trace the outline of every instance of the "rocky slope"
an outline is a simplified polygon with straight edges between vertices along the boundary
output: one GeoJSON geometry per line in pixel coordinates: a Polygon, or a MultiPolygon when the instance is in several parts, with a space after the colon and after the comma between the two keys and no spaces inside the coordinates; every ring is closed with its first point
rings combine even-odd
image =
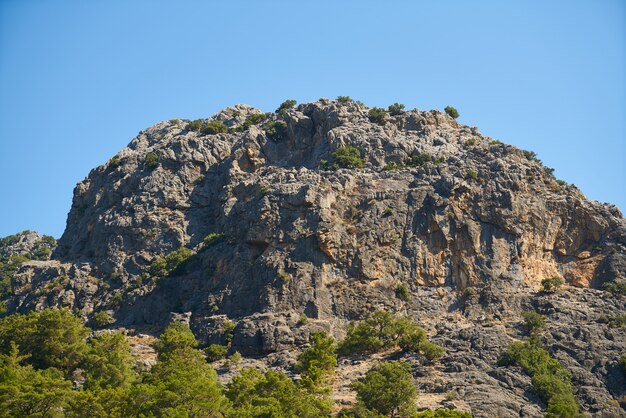
{"type": "MultiPolygon", "coordinates": [[[[548,327],[541,340],[571,372],[581,406],[593,416],[626,416],[625,382],[616,360],[626,352],[626,330],[597,321],[624,314],[625,296],[599,290],[604,283],[626,283],[626,222],[616,206],[588,201],[575,186],[558,182],[533,154],[491,139],[437,111],[409,110],[372,123],[365,105],[321,99],[284,112],[258,116],[259,124],[250,123],[261,111],[241,104],[212,116],[230,128],[228,132],[211,134],[194,131],[188,121],[172,120],[149,127],[107,163],[95,169],[76,187],[66,229],[50,260],[26,261],[12,277],[13,295],[7,300],[8,312],[22,312],[47,306],[69,306],[89,320],[95,312],[106,310],[116,318],[113,325],[156,333],[171,319],[186,320],[202,342],[222,342],[225,321],[237,323],[231,349],[285,368],[293,361],[293,349],[307,343],[310,333],[321,329],[342,338],[347,323],[377,309],[390,309],[410,316],[430,331],[432,340],[448,348],[447,354],[435,367],[412,357],[423,397],[439,404],[455,403],[479,416],[541,416],[542,402],[530,389],[530,379],[517,368],[497,367],[497,359],[511,341],[522,337],[519,312],[533,308],[548,317],[548,327]],[[166,277],[155,275],[154,261],[186,246],[194,254],[166,277]],[[363,168],[328,169],[334,162],[333,152],[342,147],[357,147],[364,162],[363,168]],[[566,288],[556,293],[541,292],[542,279],[563,276],[566,288]],[[398,298],[398,287],[409,289],[409,297],[398,298]],[[454,390],[456,400],[445,399],[454,390]]],[[[340,376],[358,374],[358,359],[340,364],[340,376]]]]}

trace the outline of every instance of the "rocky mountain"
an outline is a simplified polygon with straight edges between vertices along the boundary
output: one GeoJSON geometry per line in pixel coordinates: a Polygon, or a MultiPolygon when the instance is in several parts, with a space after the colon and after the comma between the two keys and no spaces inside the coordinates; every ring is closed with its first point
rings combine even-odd
{"type": "MultiPolygon", "coordinates": [[[[430,339],[446,348],[446,355],[435,365],[410,356],[419,390],[428,402],[470,410],[477,417],[541,417],[546,403],[532,391],[530,378],[518,367],[500,367],[497,361],[512,341],[524,338],[521,313],[532,309],[546,316],[547,324],[540,341],[570,372],[578,401],[590,416],[626,416],[626,382],[617,360],[626,353],[626,329],[619,322],[626,306],[626,221],[616,206],[588,201],[576,187],[557,180],[534,154],[489,138],[439,111],[369,109],[360,103],[322,99],[267,114],[243,104],[227,108],[206,120],[161,122],[143,131],[107,163],[94,169],[75,189],[66,229],[49,259],[23,261],[11,275],[11,293],[5,301],[8,312],[25,312],[50,306],[72,308],[94,327],[127,328],[155,335],[171,320],[186,321],[203,344],[223,343],[226,323],[235,323],[231,349],[257,361],[286,369],[294,362],[294,350],[308,343],[312,331],[324,330],[341,339],[348,323],[383,308],[410,317],[428,330],[430,339]],[[562,278],[565,284],[556,292],[546,292],[544,279],[562,278]],[[112,317],[111,324],[94,323],[94,314],[105,310],[112,317]]],[[[340,361],[339,375],[351,379],[367,370],[367,359],[348,359],[340,361]]],[[[338,400],[349,391],[338,383],[338,400]]],[[[4,242],[0,252],[19,251],[4,242]]]]}

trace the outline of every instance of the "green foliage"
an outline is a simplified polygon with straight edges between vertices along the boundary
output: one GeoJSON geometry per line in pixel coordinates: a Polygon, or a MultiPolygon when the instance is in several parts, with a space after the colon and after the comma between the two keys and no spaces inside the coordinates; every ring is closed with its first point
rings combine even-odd
{"type": "Polygon", "coordinates": [[[626,314],[619,314],[621,315],[617,315],[609,317],[603,317],[601,321],[606,323],[611,327],[619,328],[620,327],[626,327],[626,314]]]}
{"type": "Polygon", "coordinates": [[[607,291],[614,294],[615,295],[626,295],[626,282],[617,282],[613,281],[611,282],[607,282],[603,284],[602,288],[607,291]]]}
{"type": "Polygon", "coordinates": [[[114,319],[108,312],[104,311],[99,311],[93,314],[93,321],[95,325],[99,327],[103,327],[110,324],[114,322],[114,319]]]}
{"type": "Polygon", "coordinates": [[[53,368],[46,370],[36,370],[30,365],[21,366],[27,356],[21,356],[16,344],[12,344],[6,354],[0,354],[0,403],[1,407],[0,416],[7,417],[62,417],[61,408],[66,405],[67,401],[71,395],[71,382],[64,380],[63,375],[59,370],[53,368]]]}
{"type": "Polygon", "coordinates": [[[554,277],[550,278],[547,278],[542,280],[541,284],[543,288],[543,290],[547,292],[551,292],[555,291],[565,283],[563,278],[559,277],[554,277]]]}
{"type": "Polygon", "coordinates": [[[386,208],[383,212],[383,216],[387,217],[393,215],[394,211],[393,212],[393,208],[386,208]]]}
{"type": "Polygon", "coordinates": [[[158,165],[159,159],[156,153],[152,152],[147,153],[145,159],[144,163],[145,165],[148,169],[153,169],[157,167],[158,165]]]}
{"type": "Polygon", "coordinates": [[[248,128],[253,125],[257,125],[261,123],[265,120],[267,119],[268,115],[263,113],[259,114],[254,114],[247,116],[243,124],[243,128],[248,128]]]}
{"type": "Polygon", "coordinates": [[[354,147],[349,146],[347,147],[342,147],[335,150],[332,154],[333,159],[339,167],[346,168],[360,168],[364,166],[364,162],[360,155],[360,151],[354,147]]]}
{"type": "Polygon", "coordinates": [[[264,373],[258,370],[250,368],[245,368],[227,384],[225,395],[232,402],[232,409],[228,416],[234,418],[263,418],[267,417],[284,418],[308,418],[329,417],[331,410],[331,402],[324,397],[317,396],[310,393],[305,389],[296,384],[283,373],[271,370],[264,373]]]}
{"type": "Polygon", "coordinates": [[[154,347],[158,354],[159,359],[164,359],[179,350],[194,349],[198,346],[198,342],[189,327],[185,324],[178,322],[172,322],[167,327],[155,344],[154,347]]]}
{"type": "Polygon", "coordinates": [[[331,391],[329,380],[334,374],[335,369],[337,365],[336,347],[333,338],[323,333],[312,333],[312,345],[301,353],[295,366],[296,370],[301,374],[301,384],[310,391],[316,393],[327,393],[331,391]]]}
{"type": "Polygon", "coordinates": [[[220,241],[226,236],[224,235],[226,234],[213,232],[208,234],[204,237],[203,242],[204,248],[214,245],[220,241]]]}
{"type": "Polygon", "coordinates": [[[395,289],[395,297],[405,302],[409,302],[411,294],[409,290],[405,284],[398,284],[395,289]]]}
{"type": "Polygon", "coordinates": [[[357,400],[361,403],[368,409],[373,410],[385,416],[404,417],[410,417],[415,411],[415,407],[414,403],[417,396],[417,390],[413,382],[410,365],[406,362],[394,361],[382,363],[377,367],[367,373],[362,381],[352,383],[351,388],[357,392],[357,400]]]}
{"type": "Polygon", "coordinates": [[[380,124],[384,124],[387,113],[383,108],[374,107],[369,110],[368,115],[370,122],[380,124]]]}
{"type": "Polygon", "coordinates": [[[340,355],[361,354],[373,353],[398,346],[404,350],[423,354],[430,360],[440,357],[444,353],[443,349],[427,340],[425,331],[407,318],[397,317],[386,311],[376,311],[368,319],[348,328],[346,338],[339,343],[337,351],[340,355]]]}
{"type": "Polygon", "coordinates": [[[58,369],[65,373],[69,373],[77,367],[87,350],[87,346],[84,339],[89,332],[80,319],[74,316],[66,309],[45,309],[40,312],[34,312],[24,315],[13,315],[0,319],[0,353],[7,354],[11,351],[12,343],[18,346],[21,354],[29,356],[29,361],[35,368],[42,369],[53,367],[58,369]]]}
{"type": "Polygon", "coordinates": [[[384,171],[390,171],[399,169],[404,168],[407,166],[404,164],[392,162],[391,163],[387,163],[383,168],[384,171]]]}
{"type": "Polygon", "coordinates": [[[513,342],[499,361],[499,365],[519,365],[532,379],[533,390],[548,404],[546,417],[565,418],[582,417],[578,403],[573,394],[570,373],[553,358],[552,359],[546,350],[539,346],[536,340],[532,338],[530,342],[513,342]]]}
{"type": "Polygon", "coordinates": [[[132,367],[133,358],[131,354],[131,349],[127,339],[124,335],[117,333],[104,333],[92,338],[89,345],[89,350],[85,358],[83,365],[85,372],[86,379],[85,388],[106,388],[127,387],[132,383],[136,376],[132,367]]]}
{"type": "Polygon", "coordinates": [[[223,325],[224,331],[224,339],[227,344],[231,343],[234,336],[234,332],[236,327],[236,324],[232,321],[229,320],[225,321],[223,325]]]}
{"type": "Polygon", "coordinates": [[[183,267],[185,263],[193,255],[193,251],[185,247],[181,247],[164,257],[157,257],[152,263],[149,269],[149,274],[155,277],[166,277],[174,273],[179,269],[183,267]]]}
{"type": "Polygon", "coordinates": [[[267,134],[268,138],[276,142],[287,139],[288,135],[288,131],[287,124],[283,121],[269,121],[263,125],[264,129],[267,134]]]}
{"type": "Polygon", "coordinates": [[[532,161],[541,162],[540,158],[539,160],[537,153],[533,151],[524,150],[522,151],[524,156],[527,160],[532,161]]]}
{"type": "Polygon", "coordinates": [[[156,417],[220,417],[227,409],[227,401],[222,395],[216,372],[206,362],[201,352],[187,346],[171,352],[165,357],[160,357],[150,374],[145,376],[142,383],[134,385],[130,388],[127,404],[123,416],[156,417]]]}
{"type": "Polygon", "coordinates": [[[338,96],[336,100],[340,103],[350,103],[354,101],[350,96],[338,96]]]}
{"type": "Polygon", "coordinates": [[[204,121],[201,119],[197,119],[193,121],[192,121],[187,124],[186,129],[190,131],[200,131],[204,125],[204,121]]]}
{"type": "Polygon", "coordinates": [[[469,179],[474,180],[478,180],[478,172],[474,170],[468,170],[466,173],[465,178],[469,180],[469,179]]]}
{"type": "Polygon", "coordinates": [[[446,106],[444,110],[447,115],[455,119],[459,117],[460,116],[458,110],[451,106],[446,106]]]}
{"type": "Polygon", "coordinates": [[[411,157],[411,160],[406,165],[410,167],[419,167],[429,162],[433,161],[433,157],[430,155],[426,153],[417,153],[411,157]]]}
{"type": "Polygon", "coordinates": [[[387,107],[388,108],[389,114],[393,116],[397,115],[402,114],[405,107],[405,105],[403,104],[395,103],[387,107]]]}
{"type": "Polygon", "coordinates": [[[295,106],[297,102],[294,100],[290,99],[283,102],[276,111],[276,113],[282,115],[295,106]]]}
{"type": "Polygon", "coordinates": [[[228,129],[226,125],[221,121],[217,120],[213,120],[201,126],[200,133],[207,135],[212,135],[220,133],[226,133],[228,129]]]}
{"type": "Polygon", "coordinates": [[[205,349],[206,358],[210,362],[218,361],[225,358],[227,354],[228,348],[227,346],[216,344],[212,344],[205,349]]]}
{"type": "Polygon", "coordinates": [[[546,324],[544,317],[538,313],[534,311],[525,311],[521,313],[525,321],[524,327],[530,334],[535,334],[543,330],[546,324]]]}
{"type": "Polygon", "coordinates": [[[111,168],[116,168],[120,166],[121,164],[121,163],[120,159],[116,156],[113,157],[108,160],[108,166],[111,168]]]}
{"type": "Polygon", "coordinates": [[[309,320],[309,319],[305,313],[302,313],[299,318],[296,324],[298,326],[302,326],[308,324],[309,320]]]}

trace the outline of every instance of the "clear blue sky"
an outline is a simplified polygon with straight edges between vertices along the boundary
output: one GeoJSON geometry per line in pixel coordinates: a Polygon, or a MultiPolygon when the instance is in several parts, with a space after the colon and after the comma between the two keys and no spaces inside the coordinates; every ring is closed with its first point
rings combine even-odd
{"type": "Polygon", "coordinates": [[[590,199],[611,202],[626,210],[626,4],[623,0],[503,1],[231,1],[88,1],[0,0],[0,237],[29,228],[59,237],[63,231],[75,184],[126,145],[141,130],[164,119],[207,117],[223,107],[243,102],[271,112],[287,97],[303,102],[346,94],[373,106],[384,106],[397,101],[423,110],[454,105],[461,113],[460,121],[502,141],[537,152],[546,165],[556,168],[556,176],[578,186],[590,199]]]}

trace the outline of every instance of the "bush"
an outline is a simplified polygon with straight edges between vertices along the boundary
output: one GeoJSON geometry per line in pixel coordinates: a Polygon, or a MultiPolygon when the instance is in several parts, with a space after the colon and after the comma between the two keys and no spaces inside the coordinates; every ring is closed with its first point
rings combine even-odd
{"type": "Polygon", "coordinates": [[[368,117],[370,121],[370,122],[380,124],[380,125],[384,124],[387,113],[387,112],[382,108],[375,107],[369,110],[368,117]]]}
{"type": "Polygon", "coordinates": [[[178,322],[171,322],[160,336],[154,346],[160,359],[164,359],[178,350],[194,349],[199,345],[194,335],[188,325],[178,322]]]}
{"type": "Polygon", "coordinates": [[[226,133],[228,129],[226,125],[221,121],[217,120],[213,120],[203,125],[200,130],[201,134],[210,135],[221,133],[226,133]]]}
{"type": "Polygon", "coordinates": [[[264,124],[264,129],[269,139],[270,139],[276,142],[283,140],[288,138],[288,129],[287,124],[283,121],[270,121],[264,124]]]}
{"type": "Polygon", "coordinates": [[[614,282],[607,282],[603,284],[602,288],[607,291],[616,295],[626,295],[626,282],[621,282],[621,283],[613,281],[614,282]]]}
{"type": "Polygon", "coordinates": [[[152,152],[150,152],[146,155],[145,160],[145,166],[150,169],[153,169],[157,167],[159,159],[156,153],[152,152]]]}
{"type": "Polygon", "coordinates": [[[357,148],[348,146],[336,149],[332,154],[334,160],[340,167],[345,168],[360,168],[364,166],[364,160],[360,156],[360,152],[357,148]]]}
{"type": "Polygon", "coordinates": [[[547,278],[542,280],[541,284],[543,288],[544,291],[548,292],[552,292],[558,290],[558,288],[564,284],[564,279],[560,277],[553,277],[551,278],[547,278]]]}
{"type": "Polygon", "coordinates": [[[268,115],[264,113],[259,113],[261,114],[252,114],[246,117],[245,122],[244,120],[243,127],[247,128],[253,125],[257,125],[267,119],[268,115]]]}
{"type": "Polygon", "coordinates": [[[346,338],[339,343],[337,352],[342,355],[373,353],[398,346],[405,351],[410,351],[423,354],[430,360],[440,357],[443,353],[443,349],[427,340],[425,331],[407,318],[397,317],[386,311],[376,311],[369,318],[355,325],[348,327],[346,338]]]}
{"type": "Polygon", "coordinates": [[[228,320],[226,321],[225,321],[223,325],[224,339],[226,343],[226,344],[230,345],[234,337],[234,333],[236,326],[235,322],[228,320]]]}
{"type": "Polygon", "coordinates": [[[203,127],[205,124],[203,120],[201,119],[197,119],[193,121],[192,121],[187,124],[186,129],[190,131],[200,131],[203,127]]]}
{"type": "Polygon", "coordinates": [[[478,175],[477,171],[473,170],[468,170],[466,173],[465,178],[469,180],[469,179],[474,180],[478,180],[478,175]]]}
{"type": "Polygon", "coordinates": [[[95,325],[99,327],[102,327],[110,324],[114,322],[114,318],[107,312],[105,311],[97,311],[93,316],[93,320],[95,325]]]}
{"type": "Polygon", "coordinates": [[[210,362],[214,362],[226,358],[228,347],[222,345],[216,344],[212,344],[205,349],[206,358],[210,362]]]}
{"type": "Polygon", "coordinates": [[[525,321],[524,327],[529,333],[534,334],[541,331],[545,326],[546,322],[543,316],[534,311],[525,311],[521,313],[525,321]]]}
{"type": "Polygon", "coordinates": [[[521,367],[532,379],[533,390],[548,404],[546,417],[559,417],[563,418],[582,417],[578,403],[574,396],[569,372],[554,359],[550,357],[549,353],[539,345],[535,339],[527,342],[513,342],[499,361],[499,365],[509,365],[513,364],[521,367]]]}
{"type": "Polygon", "coordinates": [[[174,273],[178,270],[181,269],[193,254],[193,251],[185,247],[181,247],[164,257],[157,257],[152,263],[149,269],[149,274],[155,277],[166,277],[174,273]]]}
{"type": "Polygon", "coordinates": [[[290,99],[283,102],[276,111],[276,113],[281,114],[281,115],[285,113],[286,113],[286,111],[292,108],[297,104],[296,100],[294,100],[290,99]]]}
{"type": "Polygon", "coordinates": [[[386,217],[393,215],[393,212],[394,214],[393,208],[386,208],[383,213],[383,216],[386,217]]]}
{"type": "Polygon", "coordinates": [[[411,367],[408,363],[399,361],[382,362],[378,367],[377,367],[366,374],[362,381],[351,383],[351,388],[357,392],[357,400],[361,403],[368,409],[373,410],[385,416],[402,417],[410,417],[415,411],[415,401],[417,397],[417,390],[413,382],[411,367]]]}
{"type": "Polygon", "coordinates": [[[395,296],[399,299],[403,301],[408,302],[410,299],[411,294],[409,290],[405,284],[398,284],[395,289],[395,296]]]}
{"type": "Polygon", "coordinates": [[[226,236],[222,233],[217,233],[213,232],[206,235],[203,240],[203,244],[204,248],[214,245],[224,238],[226,236]]]}
{"type": "Polygon", "coordinates": [[[395,103],[387,107],[388,108],[389,114],[393,116],[397,115],[402,114],[405,107],[405,105],[403,104],[395,103]]]}
{"type": "Polygon", "coordinates": [[[108,162],[109,167],[112,168],[116,168],[120,166],[121,165],[121,161],[118,156],[113,156],[108,162]]]}
{"type": "Polygon", "coordinates": [[[414,167],[420,167],[425,164],[429,162],[434,161],[433,160],[432,156],[426,153],[419,153],[412,156],[410,162],[407,163],[407,166],[414,167]]]}
{"type": "Polygon", "coordinates": [[[349,96],[338,96],[336,100],[340,103],[349,103],[353,102],[353,99],[349,96]]]}
{"type": "Polygon", "coordinates": [[[446,106],[444,110],[447,115],[455,119],[459,117],[460,116],[458,110],[451,106],[446,106]]]}

